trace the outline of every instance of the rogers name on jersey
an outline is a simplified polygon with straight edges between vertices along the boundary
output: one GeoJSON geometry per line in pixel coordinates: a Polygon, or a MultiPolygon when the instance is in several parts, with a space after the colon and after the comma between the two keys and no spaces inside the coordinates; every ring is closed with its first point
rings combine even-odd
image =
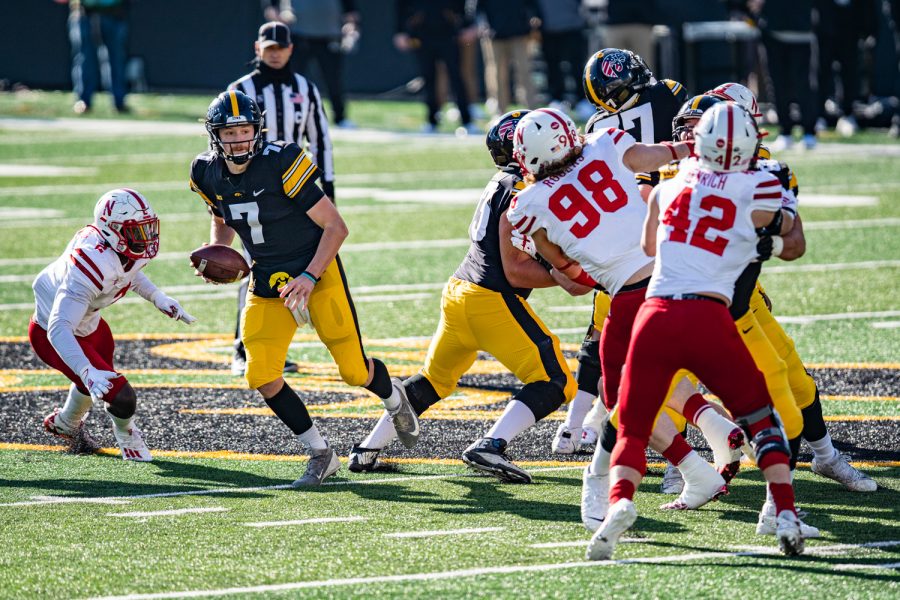
{"type": "Polygon", "coordinates": [[[582,154],[569,166],[563,172],[549,176],[539,181],[545,186],[551,188],[569,174],[581,166],[585,159],[584,155],[582,154]]]}

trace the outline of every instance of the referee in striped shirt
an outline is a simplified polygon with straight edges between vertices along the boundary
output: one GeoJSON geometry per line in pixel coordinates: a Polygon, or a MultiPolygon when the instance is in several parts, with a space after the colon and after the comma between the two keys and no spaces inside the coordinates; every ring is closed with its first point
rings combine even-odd
{"type": "MultiPolygon", "coordinates": [[[[335,199],[333,153],[327,119],[318,89],[313,83],[290,69],[289,63],[293,48],[290,31],[284,23],[273,21],[261,26],[254,46],[257,66],[255,70],[230,84],[228,88],[242,91],[257,102],[263,112],[263,126],[266,141],[278,140],[295,143],[308,152],[322,175],[321,187],[328,197],[335,199]]],[[[243,375],[246,367],[246,355],[239,335],[241,311],[245,302],[248,284],[246,279],[239,290],[238,307],[238,318],[231,371],[235,375],[243,375]]],[[[285,365],[285,372],[294,372],[298,369],[295,363],[288,361],[285,365]]]]}

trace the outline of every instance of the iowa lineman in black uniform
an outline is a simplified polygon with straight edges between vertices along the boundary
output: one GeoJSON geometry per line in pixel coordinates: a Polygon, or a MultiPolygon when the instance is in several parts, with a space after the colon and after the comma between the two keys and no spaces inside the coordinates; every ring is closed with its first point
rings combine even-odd
{"type": "MultiPolygon", "coordinates": [[[[512,398],[501,417],[486,434],[463,452],[463,459],[472,469],[493,475],[504,482],[531,483],[531,476],[504,456],[507,443],[538,421],[557,410],[562,403],[570,401],[575,392],[575,384],[561,352],[559,341],[533,312],[526,300],[532,289],[558,285],[547,269],[524,250],[531,241],[523,238],[511,241],[513,230],[505,214],[517,192],[524,187],[519,169],[512,157],[512,138],[517,122],[529,111],[513,111],[503,116],[487,135],[488,148],[499,171],[485,188],[469,229],[470,250],[443,290],[440,323],[431,342],[423,369],[403,383],[415,412],[420,415],[429,407],[452,394],[460,377],[473,365],[479,351],[489,352],[525,384],[512,398]]],[[[390,422],[383,417],[367,438],[351,452],[349,468],[355,472],[374,469],[378,453],[394,438],[394,431],[390,422]]],[[[570,291],[584,292],[589,290],[573,286],[570,291]]]]}
{"type": "MultiPolygon", "coordinates": [[[[611,128],[627,131],[640,143],[651,144],[671,140],[671,121],[688,96],[682,84],[668,79],[657,81],[649,68],[639,56],[628,50],[607,47],[594,54],[586,63],[582,80],[585,96],[598,109],[585,126],[586,134],[611,128]]],[[[597,293],[594,297],[594,308],[591,323],[578,356],[579,366],[576,375],[578,393],[570,405],[566,421],[558,430],[552,445],[553,452],[563,454],[575,453],[582,444],[594,444],[605,412],[602,401],[591,411],[591,406],[598,395],[601,372],[599,360],[599,341],[603,323],[609,311],[610,299],[606,293],[597,293]]]]}
{"type": "Polygon", "coordinates": [[[250,293],[241,318],[241,334],[248,357],[245,377],[250,387],[259,391],[272,411],[293,431],[311,455],[305,474],[294,482],[294,486],[317,485],[340,468],[338,458],[313,423],[303,402],[281,376],[290,342],[298,325],[309,320],[336,362],[342,379],[349,385],[364,387],[382,399],[404,444],[412,447],[418,434],[418,422],[398,380],[392,380],[383,362],[368,358],[364,352],[355,311],[338,251],[349,231],[331,200],[316,186],[317,168],[297,144],[281,142],[262,143],[261,115],[255,102],[242,92],[233,90],[221,93],[209,106],[206,121],[211,150],[199,155],[191,165],[190,186],[205,201],[212,217],[210,243],[230,245],[236,232],[252,258],[250,293]]]}

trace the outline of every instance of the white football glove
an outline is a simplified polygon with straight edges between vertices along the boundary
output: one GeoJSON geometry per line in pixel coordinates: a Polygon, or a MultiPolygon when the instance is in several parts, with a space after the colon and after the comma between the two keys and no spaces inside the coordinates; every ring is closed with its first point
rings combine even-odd
{"type": "Polygon", "coordinates": [[[92,366],[87,366],[79,376],[91,395],[98,398],[102,398],[113,386],[111,380],[120,377],[119,373],[97,369],[92,366]]]}
{"type": "Polygon", "coordinates": [[[157,290],[150,299],[154,305],[162,312],[171,318],[182,321],[188,325],[196,321],[196,318],[186,312],[177,300],[168,296],[160,290],[157,290]]]}
{"type": "Polygon", "coordinates": [[[533,240],[530,236],[525,235],[514,229],[511,231],[511,242],[513,246],[519,250],[529,254],[532,258],[536,258],[537,251],[533,240]]]}

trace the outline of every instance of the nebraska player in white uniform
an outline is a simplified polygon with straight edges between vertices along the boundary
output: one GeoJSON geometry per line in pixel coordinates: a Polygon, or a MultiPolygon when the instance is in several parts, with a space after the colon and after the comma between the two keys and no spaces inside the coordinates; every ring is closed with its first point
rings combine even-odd
{"type": "MultiPolygon", "coordinates": [[[[517,231],[532,236],[538,250],[562,275],[585,285],[603,284],[613,298],[600,341],[600,362],[603,370],[604,402],[611,411],[617,402],[619,383],[635,314],[643,300],[654,262],[641,250],[640,241],[646,209],[634,179],[634,170],[652,171],[674,158],[685,158],[691,150],[688,143],[642,145],[624,131],[609,129],[581,138],[568,116],[552,109],[539,109],[526,115],[517,126],[514,141],[516,156],[530,185],[519,193],[506,214],[517,231]]],[[[682,471],[687,483],[679,499],[663,508],[697,508],[726,491],[724,479],[678,435],[670,418],[661,419],[651,445],[682,471]]],[[[603,427],[591,465],[585,469],[582,502],[582,522],[594,532],[606,514],[609,458],[617,433],[608,421],[603,427]]]]}
{"type": "Polygon", "coordinates": [[[109,191],[100,198],[94,210],[94,222],[76,233],[61,256],[42,271],[32,283],[37,307],[29,326],[29,339],[36,354],[45,363],[61,372],[73,382],[64,406],[56,409],[44,419],[44,427],[50,433],[74,441],[81,450],[95,450],[97,446],[85,429],[83,422],[92,405],[92,397],[103,399],[113,423],[113,431],[125,460],[150,461],[151,455],[133,419],[136,407],[136,394],[124,376],[116,372],[113,363],[114,341],[108,325],[100,316],[101,309],[114,303],[130,290],[152,303],[167,316],[189,324],[196,320],[176,301],[159,290],[142,271],[159,250],[159,219],[147,201],[136,191],[124,188],[109,191]]]}
{"type": "Polygon", "coordinates": [[[803,551],[803,539],[795,508],[789,468],[790,450],[775,416],[766,383],[735,327],[728,310],[737,278],[744,268],[758,257],[756,247],[760,236],[782,234],[792,227],[791,213],[781,211],[785,196],[777,177],[765,171],[747,171],[756,157],[760,136],[754,119],[745,109],[729,101],[708,109],[694,129],[698,159],[686,161],[677,177],[656,187],[650,196],[642,245],[648,254],[658,256],[645,301],[637,315],[623,375],[620,399],[618,439],[612,454],[611,482],[608,514],[588,546],[588,559],[609,559],[620,535],[632,525],[637,515],[632,499],[646,469],[646,449],[654,421],[662,407],[671,382],[681,368],[692,372],[725,403],[747,436],[774,497],[778,518],[776,535],[784,554],[797,554],[803,551]]]}

